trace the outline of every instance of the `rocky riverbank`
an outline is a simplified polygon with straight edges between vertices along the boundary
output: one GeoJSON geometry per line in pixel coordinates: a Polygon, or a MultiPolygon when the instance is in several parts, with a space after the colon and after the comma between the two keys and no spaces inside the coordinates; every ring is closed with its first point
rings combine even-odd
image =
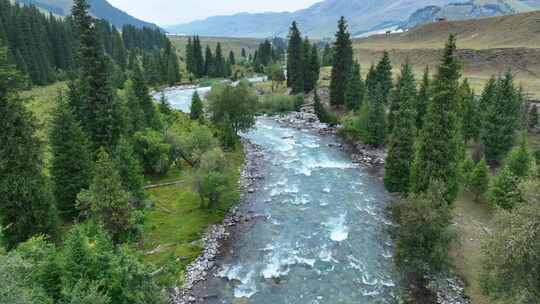
{"type": "MultiPolygon", "coordinates": [[[[215,260],[220,251],[221,244],[231,235],[230,230],[235,226],[242,222],[248,222],[252,220],[252,216],[241,214],[237,206],[230,211],[221,224],[211,226],[207,231],[201,240],[201,245],[204,249],[202,254],[190,265],[186,268],[184,286],[172,289],[170,296],[170,304],[185,304],[197,302],[197,297],[193,294],[193,289],[196,284],[205,280],[215,265],[215,260]]],[[[264,179],[260,169],[263,155],[260,147],[246,140],[242,140],[246,157],[245,164],[241,174],[239,185],[239,189],[241,193],[241,204],[247,200],[246,196],[255,192],[257,181],[264,179]]]]}
{"type": "MultiPolygon", "coordinates": [[[[291,112],[284,116],[276,117],[277,121],[284,126],[291,127],[297,129],[314,131],[322,135],[338,135],[341,126],[337,125],[330,125],[323,123],[321,123],[314,111],[313,104],[307,104],[301,108],[299,112],[291,112]]],[[[354,163],[370,165],[383,165],[386,157],[386,152],[384,148],[377,148],[362,144],[353,140],[343,139],[343,144],[337,147],[345,150],[350,153],[354,163]]]]}
{"type": "MultiPolygon", "coordinates": [[[[456,275],[451,273],[441,275],[427,278],[429,282],[426,287],[427,291],[433,295],[435,303],[440,304],[470,304],[470,301],[465,294],[463,280],[456,275]]],[[[298,112],[292,112],[284,116],[276,118],[278,122],[285,126],[303,130],[311,130],[323,135],[335,135],[339,134],[340,126],[331,126],[320,122],[315,113],[312,105],[307,104],[298,112]]],[[[338,147],[350,153],[354,163],[364,164],[378,168],[377,172],[382,176],[383,174],[383,168],[387,154],[385,148],[377,148],[366,145],[351,139],[343,138],[344,143],[338,147]]]]}

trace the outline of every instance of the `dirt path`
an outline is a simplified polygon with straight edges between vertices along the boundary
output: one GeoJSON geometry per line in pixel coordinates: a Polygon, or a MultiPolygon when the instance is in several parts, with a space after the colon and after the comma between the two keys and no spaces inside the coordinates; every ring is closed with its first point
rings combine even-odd
{"type": "Polygon", "coordinates": [[[473,201],[471,195],[462,192],[455,204],[454,215],[454,220],[457,230],[458,235],[450,251],[450,255],[459,274],[464,278],[466,285],[465,292],[471,299],[473,304],[489,304],[489,302],[482,293],[479,283],[480,275],[482,268],[481,264],[482,256],[481,248],[483,239],[492,231],[493,223],[493,211],[489,209],[486,203],[477,203],[473,201]]]}

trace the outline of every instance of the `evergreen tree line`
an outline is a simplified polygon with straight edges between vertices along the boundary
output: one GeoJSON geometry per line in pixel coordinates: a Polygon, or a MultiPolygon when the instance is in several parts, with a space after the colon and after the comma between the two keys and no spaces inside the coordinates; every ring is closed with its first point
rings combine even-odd
{"type": "Polygon", "coordinates": [[[290,29],[289,36],[289,40],[287,52],[287,85],[291,90],[291,94],[309,93],[316,88],[320,73],[320,64],[319,51],[316,45],[310,43],[308,37],[302,38],[301,34],[296,22],[293,22],[290,29]]]}
{"type": "Polygon", "coordinates": [[[528,303],[540,295],[536,282],[540,270],[528,267],[537,264],[537,247],[525,245],[534,243],[532,235],[539,231],[535,228],[526,233],[523,227],[536,227],[539,195],[538,174],[535,158],[524,136],[527,127],[537,123],[537,113],[527,105],[521,89],[515,85],[512,74],[508,72],[487,82],[481,95],[477,97],[466,79],[461,80],[461,63],[457,60],[455,36],[450,36],[439,67],[432,78],[427,67],[421,81],[416,81],[409,63],[404,64],[395,83],[392,78],[392,67],[388,53],[384,53],[381,60],[370,68],[364,81],[359,74],[359,67],[352,59],[352,49],[345,22],[341,19],[332,51],[334,55],[331,85],[331,104],[337,107],[345,107],[352,112],[344,121],[344,132],[357,138],[367,144],[386,147],[388,151],[385,166],[384,184],[389,191],[400,193],[403,199],[392,208],[395,219],[400,226],[396,231],[396,262],[405,275],[416,283],[425,284],[425,275],[445,269],[448,265],[448,250],[451,240],[452,206],[462,185],[479,202],[486,201],[499,211],[499,220],[496,233],[488,237],[484,251],[482,288],[496,303],[528,303]],[[491,178],[491,168],[501,168],[496,176],[491,178]],[[473,147],[470,157],[466,147],[473,147]]]}
{"type": "Polygon", "coordinates": [[[283,48],[283,44],[280,39],[276,38],[272,41],[266,40],[259,45],[258,49],[254,53],[251,62],[253,68],[256,73],[264,73],[266,68],[271,65],[279,62],[282,58],[285,52],[285,48],[283,48]]]}
{"type": "MultiPolygon", "coordinates": [[[[26,6],[14,4],[7,0],[0,0],[0,39],[4,39],[7,43],[10,55],[19,70],[28,77],[30,84],[43,85],[51,83],[57,80],[65,80],[68,73],[76,69],[75,54],[73,50],[77,43],[77,36],[73,18],[69,16],[65,18],[57,18],[51,14],[46,15],[34,6],[26,6]]],[[[171,63],[161,67],[160,75],[167,75],[167,69],[174,70],[170,66],[176,57],[176,53],[171,51],[172,47],[167,37],[160,30],[147,28],[139,29],[127,24],[120,31],[105,20],[96,20],[94,24],[99,36],[98,41],[111,61],[109,68],[110,72],[116,75],[114,83],[119,86],[125,79],[124,73],[134,59],[146,55],[156,57],[159,52],[161,56],[160,62],[171,63]]],[[[179,68],[176,76],[160,80],[159,83],[166,83],[170,79],[179,80],[179,68]]]]}
{"type": "Polygon", "coordinates": [[[75,0],[71,14],[76,44],[73,50],[76,69],[72,73],[67,94],[60,93],[55,107],[49,137],[51,156],[47,175],[43,158],[44,144],[37,136],[35,120],[18,95],[24,84],[24,77],[11,61],[8,48],[0,44],[0,113],[1,118],[0,177],[0,195],[4,198],[0,204],[0,277],[10,284],[0,287],[0,303],[165,303],[164,294],[152,277],[153,269],[142,261],[141,256],[124,244],[135,241],[140,237],[145,203],[143,173],[165,173],[173,162],[172,144],[166,140],[167,127],[175,115],[165,100],[157,107],[149,93],[148,85],[138,61],[133,61],[133,67],[125,86],[125,95],[120,97],[112,83],[113,75],[109,73],[110,59],[100,41],[103,37],[102,29],[88,13],[89,6],[85,0],[75,0]],[[59,228],[64,224],[72,228],[64,235],[59,228]]]}
{"type": "Polygon", "coordinates": [[[232,49],[229,53],[227,57],[223,52],[220,41],[218,42],[213,54],[211,47],[207,45],[203,55],[203,50],[198,36],[188,37],[188,43],[186,47],[186,55],[185,59],[187,71],[196,78],[209,77],[230,77],[232,74],[232,68],[236,63],[236,57],[232,49]]]}

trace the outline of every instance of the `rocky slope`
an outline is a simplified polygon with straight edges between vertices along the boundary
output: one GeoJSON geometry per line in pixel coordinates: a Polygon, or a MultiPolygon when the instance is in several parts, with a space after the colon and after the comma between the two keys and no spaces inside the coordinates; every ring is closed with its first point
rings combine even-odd
{"type": "Polygon", "coordinates": [[[531,11],[540,9],[540,0],[474,0],[464,3],[453,3],[443,6],[428,6],[420,9],[413,13],[408,20],[400,25],[401,29],[406,30],[422,24],[444,20],[455,21],[462,20],[475,19],[487,17],[502,16],[531,11]]]}

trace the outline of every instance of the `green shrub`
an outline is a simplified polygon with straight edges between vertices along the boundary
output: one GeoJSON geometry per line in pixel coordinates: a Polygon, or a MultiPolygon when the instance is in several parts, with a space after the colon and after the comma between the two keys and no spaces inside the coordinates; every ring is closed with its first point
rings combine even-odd
{"type": "MultiPolygon", "coordinates": [[[[288,112],[296,110],[299,97],[294,96],[290,96],[281,94],[268,94],[260,97],[259,100],[259,106],[258,108],[260,112],[267,114],[279,114],[288,112]]],[[[303,98],[302,101],[303,104],[303,98]]]]}

